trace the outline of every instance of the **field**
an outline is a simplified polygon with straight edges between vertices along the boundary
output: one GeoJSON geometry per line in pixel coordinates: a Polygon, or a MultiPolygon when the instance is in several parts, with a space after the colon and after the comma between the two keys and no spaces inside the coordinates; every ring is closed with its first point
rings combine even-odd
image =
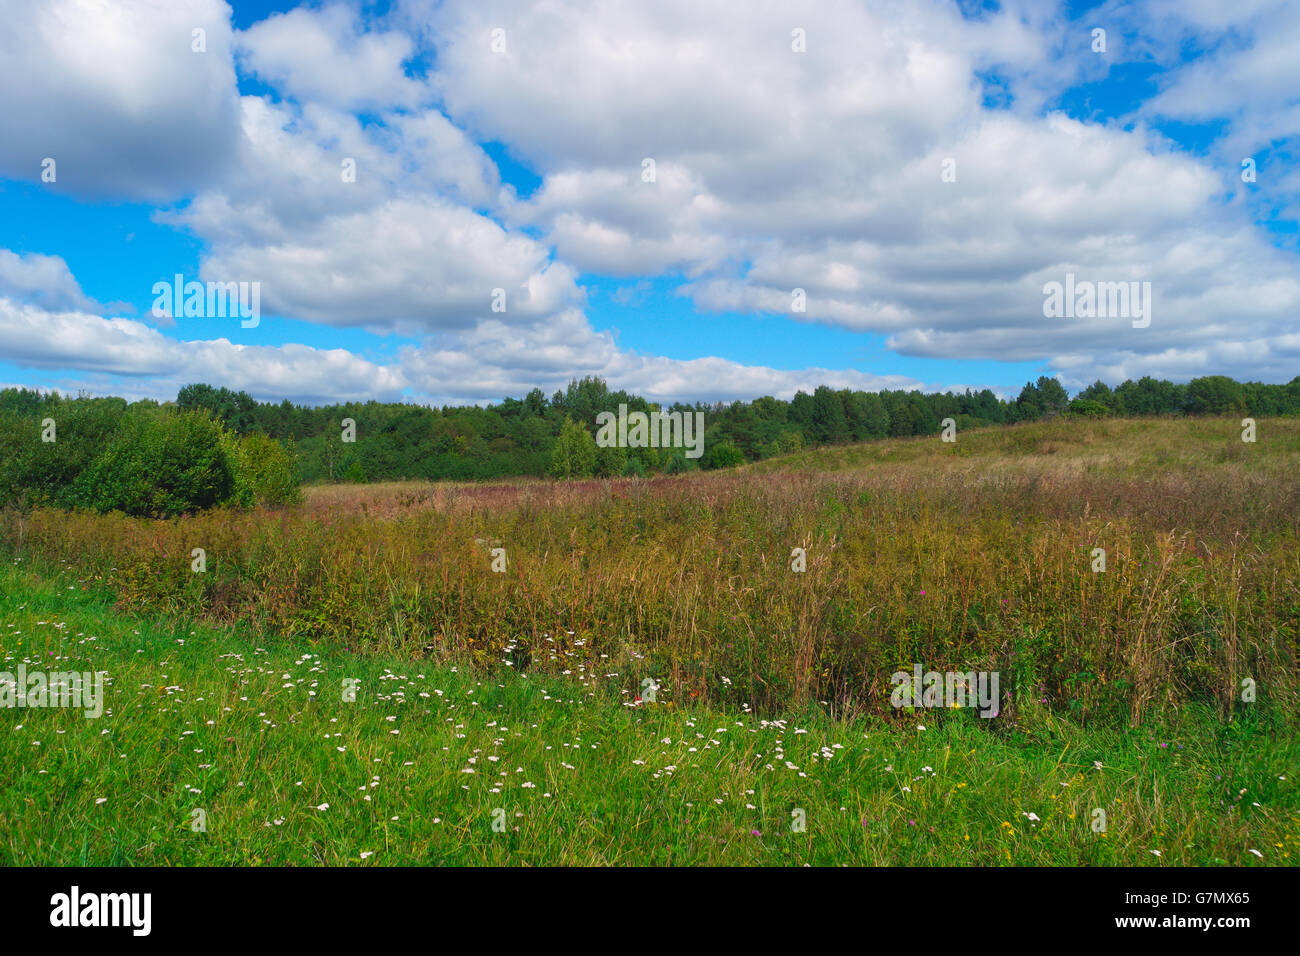
{"type": "Polygon", "coordinates": [[[0,516],[0,652],[5,664],[108,672],[107,711],[97,720],[66,710],[8,710],[0,745],[9,780],[0,800],[0,863],[653,863],[1290,865],[1300,849],[1296,738],[1300,620],[1300,420],[1261,419],[1257,443],[1242,443],[1238,419],[1048,422],[962,434],[954,445],[926,437],[815,451],[730,471],[645,480],[316,487],[289,510],[215,511],[165,522],[44,510],[0,516]],[[891,673],[924,670],[999,673],[999,714],[891,706],[891,673]],[[638,700],[648,678],[658,683],[655,701],[638,700]],[[793,549],[804,549],[806,571],[792,571],[793,549]],[[340,689],[357,678],[355,702],[340,689]]]}

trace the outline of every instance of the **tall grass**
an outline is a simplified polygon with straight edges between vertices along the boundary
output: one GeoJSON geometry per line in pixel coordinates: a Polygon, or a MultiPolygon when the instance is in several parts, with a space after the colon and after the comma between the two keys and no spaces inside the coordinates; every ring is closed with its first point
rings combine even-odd
{"type": "Polygon", "coordinates": [[[274,641],[304,642],[611,682],[630,698],[647,675],[662,682],[661,698],[768,709],[825,701],[840,712],[889,714],[889,674],[920,664],[935,670],[1000,670],[1008,723],[1029,705],[1068,713],[1080,721],[1133,722],[1188,702],[1206,703],[1226,715],[1243,706],[1243,680],[1256,682],[1256,707],[1296,713],[1300,618],[1300,421],[1263,420],[1258,443],[1244,446],[1235,420],[1052,422],[961,435],[954,446],[929,437],[826,450],[735,471],[642,480],[311,488],[302,507],[246,513],[218,510],[167,522],[42,510],[0,515],[0,548],[40,561],[73,565],[109,586],[124,610],[248,622],[274,641]],[[807,572],[793,573],[789,557],[796,546],[807,551],[807,572]],[[490,547],[505,548],[507,571],[493,574],[490,547]],[[190,570],[194,547],[208,555],[205,574],[190,570]],[[1106,572],[1092,571],[1092,549],[1106,549],[1106,572]]]}
{"type": "Polygon", "coordinates": [[[970,711],[889,726],[876,718],[831,719],[817,706],[783,712],[777,721],[736,711],[658,702],[622,707],[615,681],[504,674],[489,679],[469,668],[428,666],[401,656],[264,646],[260,635],[115,613],[75,569],[40,573],[0,564],[0,670],[25,665],[106,673],[104,714],[95,720],[70,707],[11,710],[0,735],[0,865],[751,865],[919,865],[1286,866],[1300,861],[1300,742],[1279,723],[1254,712],[1228,724],[1204,706],[1182,708],[1138,729],[1086,728],[1046,713],[1008,733],[991,734],[970,711]],[[345,680],[356,684],[354,701],[341,694],[345,680]]]}

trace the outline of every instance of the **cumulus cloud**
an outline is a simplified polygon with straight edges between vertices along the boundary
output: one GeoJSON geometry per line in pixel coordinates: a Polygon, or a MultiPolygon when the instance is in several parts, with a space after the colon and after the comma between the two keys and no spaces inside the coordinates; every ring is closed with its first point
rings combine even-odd
{"type": "Polygon", "coordinates": [[[413,56],[416,47],[410,36],[394,31],[367,31],[353,9],[340,3],[318,10],[300,8],[270,16],[240,34],[237,41],[247,69],[295,100],[321,102],[346,110],[411,107],[430,98],[429,90],[405,74],[404,62],[413,56]]]}
{"type": "Polygon", "coordinates": [[[1163,117],[1227,121],[1226,150],[1272,144],[1273,196],[1300,196],[1300,174],[1281,169],[1300,124],[1293,45],[1300,15],[1279,2],[1106,4],[1087,15],[1110,31],[1106,58],[1089,52],[1089,31],[1061,5],[1008,0],[993,11],[933,0],[884,7],[836,1],[802,7],[760,0],[740,11],[724,0],[667,0],[654,4],[402,1],[377,20],[350,3],[295,8],[233,34],[220,0],[120,5],[58,0],[36,7],[0,4],[12,28],[0,38],[0,81],[31,92],[0,118],[0,175],[37,179],[41,156],[58,158],[58,189],[176,203],[154,217],[198,239],[204,280],[260,282],[264,312],[326,325],[415,336],[387,366],[338,350],[178,339],[126,319],[104,319],[58,257],[0,256],[0,293],[16,363],[170,381],[183,374],[297,399],[363,394],[491,399],[590,373],[656,398],[745,398],[826,384],[867,388],[921,386],[911,378],[823,368],[787,371],[707,357],[684,361],[626,351],[592,323],[581,278],[586,272],[638,282],[668,276],[704,312],[760,313],[881,336],[894,352],[914,357],[1044,362],[1070,384],[1142,374],[1291,378],[1300,287],[1295,257],[1253,224],[1251,202],[1217,159],[1183,151],[1155,131],[1163,117]],[[1123,319],[1053,320],[1043,315],[1043,285],[1073,273],[1085,280],[1151,282],[1154,298],[1151,327],[1135,330],[1123,319]],[[1118,63],[1160,63],[1159,94],[1120,123],[1083,122],[1049,106],[1073,83],[1103,80],[1118,63]],[[540,173],[541,187],[517,197],[480,144],[496,141],[540,173]],[[1011,91],[1007,110],[986,105],[990,82],[1011,91]],[[58,335],[22,345],[18,332],[41,324],[58,335]],[[235,66],[267,90],[238,96],[235,66]],[[194,26],[206,28],[207,52],[190,52],[194,26]],[[1181,62],[1187,43],[1210,50],[1192,65],[1181,62]]]}
{"type": "Polygon", "coordinates": [[[6,249],[0,249],[0,295],[28,301],[48,309],[61,309],[65,308],[89,310],[99,308],[97,303],[85,296],[67,264],[61,257],[33,253],[20,255],[6,249]]]}
{"type": "MultiPolygon", "coordinates": [[[[1181,152],[1146,127],[1107,126],[1025,108],[992,111],[983,105],[982,71],[999,70],[1035,103],[1050,100],[1052,57],[1061,55],[1072,78],[1099,67],[1080,22],[1014,5],[972,21],[947,4],[913,3],[904,18],[855,5],[827,4],[792,14],[787,5],[758,3],[739,17],[723,5],[693,1],[632,8],[580,2],[543,10],[525,3],[415,6],[440,54],[436,84],[453,118],[485,137],[504,138],[541,169],[544,184],[532,197],[506,208],[510,221],[541,228],[560,256],[582,269],[631,277],[683,272],[682,290],[705,310],[757,311],[888,336],[890,348],[917,356],[1043,361],[1085,377],[1115,366],[1105,353],[1122,348],[1137,368],[1145,356],[1182,355],[1187,368],[1255,375],[1265,348],[1279,347],[1299,304],[1294,256],[1278,251],[1225,196],[1231,185],[1213,165],[1181,152]],[[1150,280],[1159,305],[1152,328],[1129,334],[1100,323],[1047,321],[1042,314],[1043,284],[1072,271],[1098,281],[1150,280]],[[507,53],[492,54],[487,43],[493,25],[506,29],[507,53]],[[805,30],[807,53],[791,51],[794,28],[805,30]],[[806,292],[806,311],[792,310],[793,290],[806,292]],[[645,158],[655,159],[656,181],[641,176],[645,158]]],[[[1120,55],[1122,30],[1113,29],[1110,52],[1120,55]]]]}
{"type": "Polygon", "coordinates": [[[40,182],[45,158],[55,160],[52,188],[78,195],[167,201],[184,195],[217,177],[234,158],[240,134],[228,8],[222,0],[141,0],[123,5],[87,0],[50,0],[37,4],[19,0],[0,0],[0,87],[8,91],[0,119],[0,177],[40,182]],[[206,52],[193,51],[195,29],[205,30],[206,52]]]}
{"type": "Polygon", "coordinates": [[[83,375],[64,378],[63,388],[162,399],[173,398],[181,386],[201,380],[245,390],[261,400],[324,403],[360,400],[414,400],[435,403],[496,400],[540,387],[549,392],[561,388],[574,376],[599,375],[618,385],[659,401],[729,401],[769,394],[784,398],[822,384],[863,389],[923,387],[915,378],[816,368],[791,371],[743,364],[717,357],[682,361],[618,350],[610,333],[594,330],[578,309],[565,311],[522,333],[497,320],[484,320],[471,329],[402,348],[390,364],[376,363],[344,349],[319,349],[292,343],[278,346],[244,345],[221,338],[177,340],[131,318],[107,318],[81,311],[54,311],[0,296],[0,354],[19,367],[54,370],[75,369],[83,375]]]}
{"type": "Polygon", "coordinates": [[[508,322],[533,322],[582,297],[571,268],[549,261],[547,247],[524,235],[508,233],[491,220],[460,206],[427,199],[390,201],[373,209],[330,217],[277,243],[219,246],[203,263],[204,278],[262,282],[263,304],[268,311],[329,324],[425,331],[462,327],[497,310],[508,322]]]}
{"type": "Polygon", "coordinates": [[[104,317],[80,311],[48,311],[36,305],[0,297],[0,354],[21,368],[75,369],[105,376],[150,379],[149,395],[173,398],[181,385],[197,381],[218,382],[234,389],[246,389],[264,399],[318,402],[399,398],[406,382],[400,369],[370,362],[343,349],[317,349],[302,345],[262,346],[236,344],[224,338],[185,341],[171,338],[136,320],[104,317]]]}
{"type": "Polygon", "coordinates": [[[743,364],[716,356],[683,361],[618,349],[611,333],[593,329],[579,310],[568,310],[522,333],[490,319],[441,345],[433,342],[401,350],[401,364],[413,387],[428,395],[461,395],[484,400],[506,395],[521,395],[535,386],[548,391],[561,388],[572,378],[589,375],[602,377],[614,385],[662,402],[748,400],[764,394],[789,399],[800,389],[810,392],[818,385],[869,390],[922,388],[924,384],[910,377],[818,368],[787,370],[743,364]]]}

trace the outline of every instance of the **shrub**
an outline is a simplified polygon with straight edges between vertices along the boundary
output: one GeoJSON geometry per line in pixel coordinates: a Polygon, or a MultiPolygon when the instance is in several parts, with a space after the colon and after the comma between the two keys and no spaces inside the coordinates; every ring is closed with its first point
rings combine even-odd
{"type": "Polygon", "coordinates": [[[1098,401],[1081,398],[1076,398],[1067,406],[1066,413],[1070,415],[1089,417],[1101,417],[1106,415],[1110,412],[1105,405],[1098,401]]]}
{"type": "Polygon", "coordinates": [[[629,461],[627,451],[623,448],[615,446],[597,448],[595,468],[595,475],[602,477],[615,477],[625,473],[629,461]]]}
{"type": "Polygon", "coordinates": [[[74,482],[104,446],[106,440],[115,430],[126,409],[123,399],[52,399],[42,409],[30,414],[0,413],[0,500],[70,507],[75,505],[74,482]],[[53,420],[53,441],[43,441],[46,418],[53,420]]]}
{"type": "Polygon", "coordinates": [[[703,457],[702,462],[703,467],[707,469],[714,469],[738,466],[745,463],[744,455],[736,445],[729,441],[725,441],[711,445],[703,457]]]}
{"type": "Polygon", "coordinates": [[[552,452],[551,471],[554,476],[563,478],[576,477],[589,477],[594,474],[597,462],[597,449],[594,439],[583,426],[571,419],[566,419],[552,452]]]}
{"type": "Polygon", "coordinates": [[[663,469],[665,474],[671,475],[683,473],[690,470],[691,466],[689,461],[685,457],[682,451],[678,450],[674,450],[668,455],[663,469]]]}
{"type": "Polygon", "coordinates": [[[239,440],[237,448],[238,473],[237,481],[245,497],[240,503],[246,504],[257,503],[272,505],[296,504],[302,499],[294,457],[277,441],[260,433],[251,433],[239,440]]]}
{"type": "Polygon", "coordinates": [[[117,511],[136,516],[173,517],[233,500],[236,490],[236,468],[221,426],[202,411],[171,413],[160,411],[125,415],[107,446],[74,481],[73,494],[76,503],[100,512],[117,511]]]}

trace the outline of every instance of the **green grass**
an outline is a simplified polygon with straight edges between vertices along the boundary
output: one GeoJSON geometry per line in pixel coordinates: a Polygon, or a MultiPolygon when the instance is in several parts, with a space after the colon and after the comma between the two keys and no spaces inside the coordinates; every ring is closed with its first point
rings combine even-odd
{"type": "Polygon", "coordinates": [[[830,719],[819,706],[787,714],[781,725],[741,712],[624,703],[617,678],[584,670],[564,678],[484,672],[378,653],[364,655],[237,630],[125,617],[71,569],[40,574],[10,565],[0,570],[0,668],[103,670],[109,675],[105,716],[87,720],[78,710],[1,710],[0,864],[34,865],[758,864],[1047,865],[1288,865],[1300,859],[1300,807],[1296,735],[1249,710],[1230,722],[1197,707],[1176,708],[1136,729],[1082,728],[1024,700],[1014,729],[993,729],[966,712],[922,712],[902,721],[830,719]],[[360,679],[356,702],[343,702],[343,679],[360,679]],[[1107,814],[1104,835],[1090,829],[1096,807],[1107,814]],[[193,810],[207,811],[206,833],[192,830],[193,810]],[[804,810],[806,829],[793,829],[795,808],[804,810]],[[504,811],[505,832],[492,829],[497,808],[504,811]]]}

